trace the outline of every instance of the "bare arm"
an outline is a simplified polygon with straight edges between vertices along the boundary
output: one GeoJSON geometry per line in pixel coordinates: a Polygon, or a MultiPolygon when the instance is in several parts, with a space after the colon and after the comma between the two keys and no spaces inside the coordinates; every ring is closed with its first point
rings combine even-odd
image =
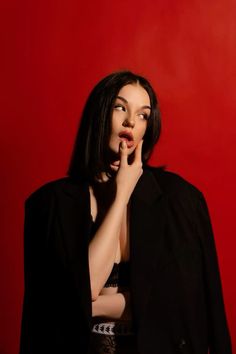
{"type": "Polygon", "coordinates": [[[126,209],[129,199],[136,184],[142,173],[141,151],[142,141],[137,146],[135,152],[135,158],[132,165],[128,165],[127,157],[128,155],[128,149],[125,143],[124,148],[120,148],[121,155],[119,171],[116,176],[116,182],[117,190],[115,199],[108,211],[103,221],[94,236],[89,245],[89,261],[90,277],[92,297],[92,301],[95,301],[98,297],[112,269],[114,263],[119,240],[120,230],[124,212],[126,209]]]}
{"type": "Polygon", "coordinates": [[[90,277],[92,296],[92,301],[96,300],[107,279],[108,278],[114,264],[118,245],[122,219],[126,205],[124,199],[116,197],[113,203],[107,213],[102,223],[98,229],[91,242],[89,246],[89,257],[90,277]]]}
{"type": "Polygon", "coordinates": [[[130,293],[126,292],[124,293],[120,293],[105,295],[99,295],[96,301],[92,302],[92,315],[93,317],[97,316],[109,318],[126,320],[131,318],[130,308],[129,303],[129,294],[130,293]]]}

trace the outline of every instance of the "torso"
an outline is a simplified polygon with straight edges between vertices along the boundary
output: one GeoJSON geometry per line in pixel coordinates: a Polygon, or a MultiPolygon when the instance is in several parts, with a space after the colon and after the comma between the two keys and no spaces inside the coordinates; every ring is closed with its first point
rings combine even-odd
{"type": "MultiPolygon", "coordinates": [[[[104,353],[105,351],[113,354],[117,352],[117,347],[122,352],[136,353],[136,345],[133,334],[133,324],[130,304],[129,297],[129,278],[126,282],[124,279],[129,272],[129,265],[128,263],[130,255],[129,240],[129,206],[127,206],[124,211],[118,243],[114,263],[126,262],[126,264],[119,265],[119,270],[117,278],[119,286],[116,286],[117,282],[112,277],[113,271],[99,295],[112,295],[118,293],[126,293],[125,297],[126,305],[122,317],[118,319],[114,319],[110,317],[98,316],[93,317],[93,323],[91,341],[91,353],[96,351],[98,353],[97,348],[99,348],[99,353],[104,353]],[[122,336],[93,333],[94,329],[96,331],[99,325],[103,328],[107,328],[107,326],[114,326],[112,330],[116,331],[120,329],[122,334],[131,331],[131,335],[122,336]],[[121,265],[123,269],[123,273],[121,270],[121,265]]],[[[104,207],[104,211],[98,210],[98,204],[92,188],[93,187],[89,187],[90,197],[90,211],[95,227],[95,231],[99,226],[103,219],[100,215],[101,213],[105,217],[106,212],[104,207]]],[[[104,195],[100,197],[103,199],[104,195]]]]}

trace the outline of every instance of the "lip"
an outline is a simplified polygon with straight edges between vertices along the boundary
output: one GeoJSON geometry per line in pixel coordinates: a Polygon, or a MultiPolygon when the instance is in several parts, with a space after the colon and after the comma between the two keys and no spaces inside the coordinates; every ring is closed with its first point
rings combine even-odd
{"type": "Polygon", "coordinates": [[[126,130],[119,132],[119,137],[121,140],[122,141],[126,141],[127,147],[129,148],[133,146],[134,144],[134,140],[132,132],[126,130]],[[123,135],[125,136],[122,136],[123,135]]]}

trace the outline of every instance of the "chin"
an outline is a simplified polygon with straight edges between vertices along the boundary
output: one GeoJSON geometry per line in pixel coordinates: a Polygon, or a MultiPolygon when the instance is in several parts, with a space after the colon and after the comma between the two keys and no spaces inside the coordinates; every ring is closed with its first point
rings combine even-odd
{"type": "Polygon", "coordinates": [[[135,149],[133,148],[132,148],[128,150],[128,156],[131,157],[129,156],[134,155],[134,153],[135,149]]]}

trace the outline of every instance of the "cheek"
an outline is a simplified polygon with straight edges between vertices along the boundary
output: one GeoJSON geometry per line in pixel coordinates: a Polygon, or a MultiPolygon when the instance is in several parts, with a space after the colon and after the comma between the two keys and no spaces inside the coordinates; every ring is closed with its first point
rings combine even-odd
{"type": "Polygon", "coordinates": [[[111,134],[114,134],[118,131],[119,125],[118,119],[116,118],[114,114],[113,113],[113,117],[111,123],[111,134]]]}
{"type": "Polygon", "coordinates": [[[115,137],[117,133],[116,134],[116,130],[115,127],[112,127],[110,133],[110,140],[113,140],[115,137]]]}
{"type": "Polygon", "coordinates": [[[139,132],[139,136],[142,137],[144,136],[147,128],[147,123],[144,124],[144,125],[140,127],[139,132]]]}
{"type": "Polygon", "coordinates": [[[118,130],[116,124],[115,125],[113,121],[112,123],[110,133],[109,144],[113,144],[112,145],[116,143],[117,133],[118,135],[118,130]]]}

